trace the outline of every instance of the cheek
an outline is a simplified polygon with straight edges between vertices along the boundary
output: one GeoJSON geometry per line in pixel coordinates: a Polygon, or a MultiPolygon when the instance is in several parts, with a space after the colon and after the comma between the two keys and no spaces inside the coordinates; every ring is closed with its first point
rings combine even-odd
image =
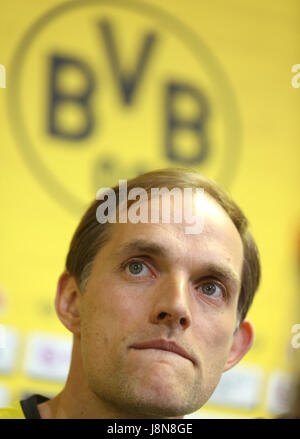
{"type": "Polygon", "coordinates": [[[232,343],[232,335],[234,330],[232,322],[233,316],[229,313],[219,313],[219,315],[211,315],[206,320],[202,319],[196,324],[194,333],[197,334],[197,340],[203,361],[207,363],[221,363],[225,362],[232,343]]]}
{"type": "Polygon", "coordinates": [[[141,320],[142,311],[140,304],[140,297],[136,291],[132,288],[129,290],[111,281],[106,280],[102,284],[107,286],[105,289],[94,285],[86,292],[87,298],[83,311],[83,323],[85,333],[96,347],[100,344],[107,352],[115,345],[119,344],[121,340],[133,331],[137,320],[141,320]]]}
{"type": "Polygon", "coordinates": [[[102,354],[103,351],[107,351],[110,345],[110,338],[109,340],[110,331],[105,321],[105,312],[100,313],[101,308],[92,304],[86,303],[81,316],[81,342],[85,357],[90,357],[94,358],[102,354]]]}

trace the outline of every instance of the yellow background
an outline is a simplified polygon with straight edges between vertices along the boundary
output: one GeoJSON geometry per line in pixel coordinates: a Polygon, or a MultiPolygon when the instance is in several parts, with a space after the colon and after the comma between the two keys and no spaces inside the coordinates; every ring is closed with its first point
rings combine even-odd
{"type": "MultiPolygon", "coordinates": [[[[267,406],[267,392],[269,380],[274,371],[290,372],[293,353],[291,327],[297,322],[296,297],[299,287],[297,280],[297,245],[299,233],[299,186],[300,90],[292,87],[292,66],[300,62],[299,43],[299,1],[219,0],[204,1],[150,0],[143,2],[177,19],[192,34],[199,38],[199,61],[195,57],[196,50],[189,51],[181,32],[163,26],[164,14],[158,21],[154,16],[138,14],[131,10],[103,5],[107,16],[116,26],[124,66],[134,66],[138,50],[138,37],[152,28],[160,38],[160,51],[147,70],[134,104],[129,108],[122,104],[93,20],[101,9],[68,13],[42,29],[27,49],[19,76],[20,99],[16,114],[21,114],[33,145],[32,149],[47,166],[61,185],[80,200],[74,209],[65,205],[58,190],[47,185],[37,170],[40,160],[33,169],[23,147],[10,100],[16,91],[14,64],[17,49],[28,30],[43,16],[62,1],[12,0],[1,5],[0,30],[0,63],[6,67],[7,89],[0,89],[0,134],[1,148],[0,177],[1,197],[0,238],[1,245],[0,268],[1,324],[17,329],[22,335],[16,367],[14,373],[0,376],[0,384],[9,387],[13,401],[29,391],[54,395],[62,387],[61,383],[34,380],[23,373],[22,364],[27,334],[33,330],[56,334],[68,334],[55,315],[54,302],[57,278],[62,270],[69,243],[84,207],[95,197],[96,190],[100,187],[134,175],[139,167],[145,170],[172,165],[161,153],[163,86],[172,77],[190,81],[204,89],[214,112],[208,129],[215,149],[211,161],[198,168],[222,183],[244,211],[249,220],[261,254],[262,268],[262,284],[248,316],[256,327],[256,342],[241,364],[262,368],[264,376],[258,407],[248,411],[208,405],[202,409],[203,414],[212,412],[225,416],[270,416],[267,406]],[[47,104],[45,62],[47,52],[59,48],[84,58],[97,75],[97,90],[94,95],[95,129],[86,148],[68,148],[46,133],[44,115],[39,109],[47,104]],[[93,178],[95,159],[108,156],[114,160],[115,168],[109,177],[93,178]],[[224,143],[227,128],[231,134],[234,150],[224,143]],[[219,178],[219,169],[226,161],[225,178],[219,178]]],[[[182,140],[185,154],[193,154],[193,141],[188,134],[182,140]]],[[[76,114],[71,111],[65,123],[77,123],[76,114]]],[[[67,84],[71,87],[81,80],[70,75],[67,84]]],[[[191,110],[188,106],[182,110],[187,116],[191,110]]]]}

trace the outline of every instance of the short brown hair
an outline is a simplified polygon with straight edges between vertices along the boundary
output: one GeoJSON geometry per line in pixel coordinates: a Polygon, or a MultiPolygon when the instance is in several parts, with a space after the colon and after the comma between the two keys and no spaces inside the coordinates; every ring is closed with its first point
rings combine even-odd
{"type": "MultiPolygon", "coordinates": [[[[241,288],[238,304],[238,319],[240,323],[244,320],[252,302],[260,280],[260,261],[257,247],[248,227],[248,221],[241,210],[226,192],[213,181],[194,170],[182,168],[167,168],[146,173],[128,181],[127,186],[127,193],[134,187],[144,188],[149,195],[151,188],[160,188],[164,187],[170,190],[174,188],[201,188],[218,202],[227,213],[239,232],[243,245],[244,255],[241,288]]],[[[103,245],[110,239],[111,223],[100,224],[96,218],[96,211],[101,202],[95,200],[90,206],[82,218],[74,234],[66,260],[66,268],[75,278],[82,292],[83,292],[96,255],[103,245]]],[[[116,195],[117,207],[119,202],[119,185],[112,188],[116,195]]],[[[129,201],[128,206],[133,203],[129,201]]]]}

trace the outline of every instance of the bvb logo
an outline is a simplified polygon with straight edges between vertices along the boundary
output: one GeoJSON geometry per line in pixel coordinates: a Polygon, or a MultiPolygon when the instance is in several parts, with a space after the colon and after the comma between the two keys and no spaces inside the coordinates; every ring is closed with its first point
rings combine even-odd
{"type": "Polygon", "coordinates": [[[22,40],[16,52],[12,65],[9,101],[13,130],[25,159],[40,181],[63,206],[76,213],[81,212],[84,204],[93,199],[99,188],[117,184],[118,180],[130,178],[147,171],[170,166],[190,166],[226,185],[232,178],[237,164],[239,137],[239,121],[233,95],[224,75],[214,58],[198,37],[176,19],[156,8],[138,1],[120,0],[79,0],[63,4],[51,11],[32,26],[22,40]]]}

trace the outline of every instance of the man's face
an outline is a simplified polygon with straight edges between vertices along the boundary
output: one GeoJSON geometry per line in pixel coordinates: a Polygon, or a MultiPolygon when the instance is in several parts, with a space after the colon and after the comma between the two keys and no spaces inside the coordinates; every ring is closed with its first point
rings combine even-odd
{"type": "Polygon", "coordinates": [[[216,386],[226,365],[227,358],[233,341],[237,317],[237,306],[242,271],[243,249],[240,236],[228,215],[212,198],[205,196],[206,201],[201,208],[204,221],[203,231],[197,235],[185,235],[185,224],[116,224],[112,226],[112,237],[97,255],[82,299],[81,316],[81,345],[84,371],[90,388],[99,398],[124,413],[152,417],[167,417],[183,415],[199,409],[209,398],[216,386]]]}

